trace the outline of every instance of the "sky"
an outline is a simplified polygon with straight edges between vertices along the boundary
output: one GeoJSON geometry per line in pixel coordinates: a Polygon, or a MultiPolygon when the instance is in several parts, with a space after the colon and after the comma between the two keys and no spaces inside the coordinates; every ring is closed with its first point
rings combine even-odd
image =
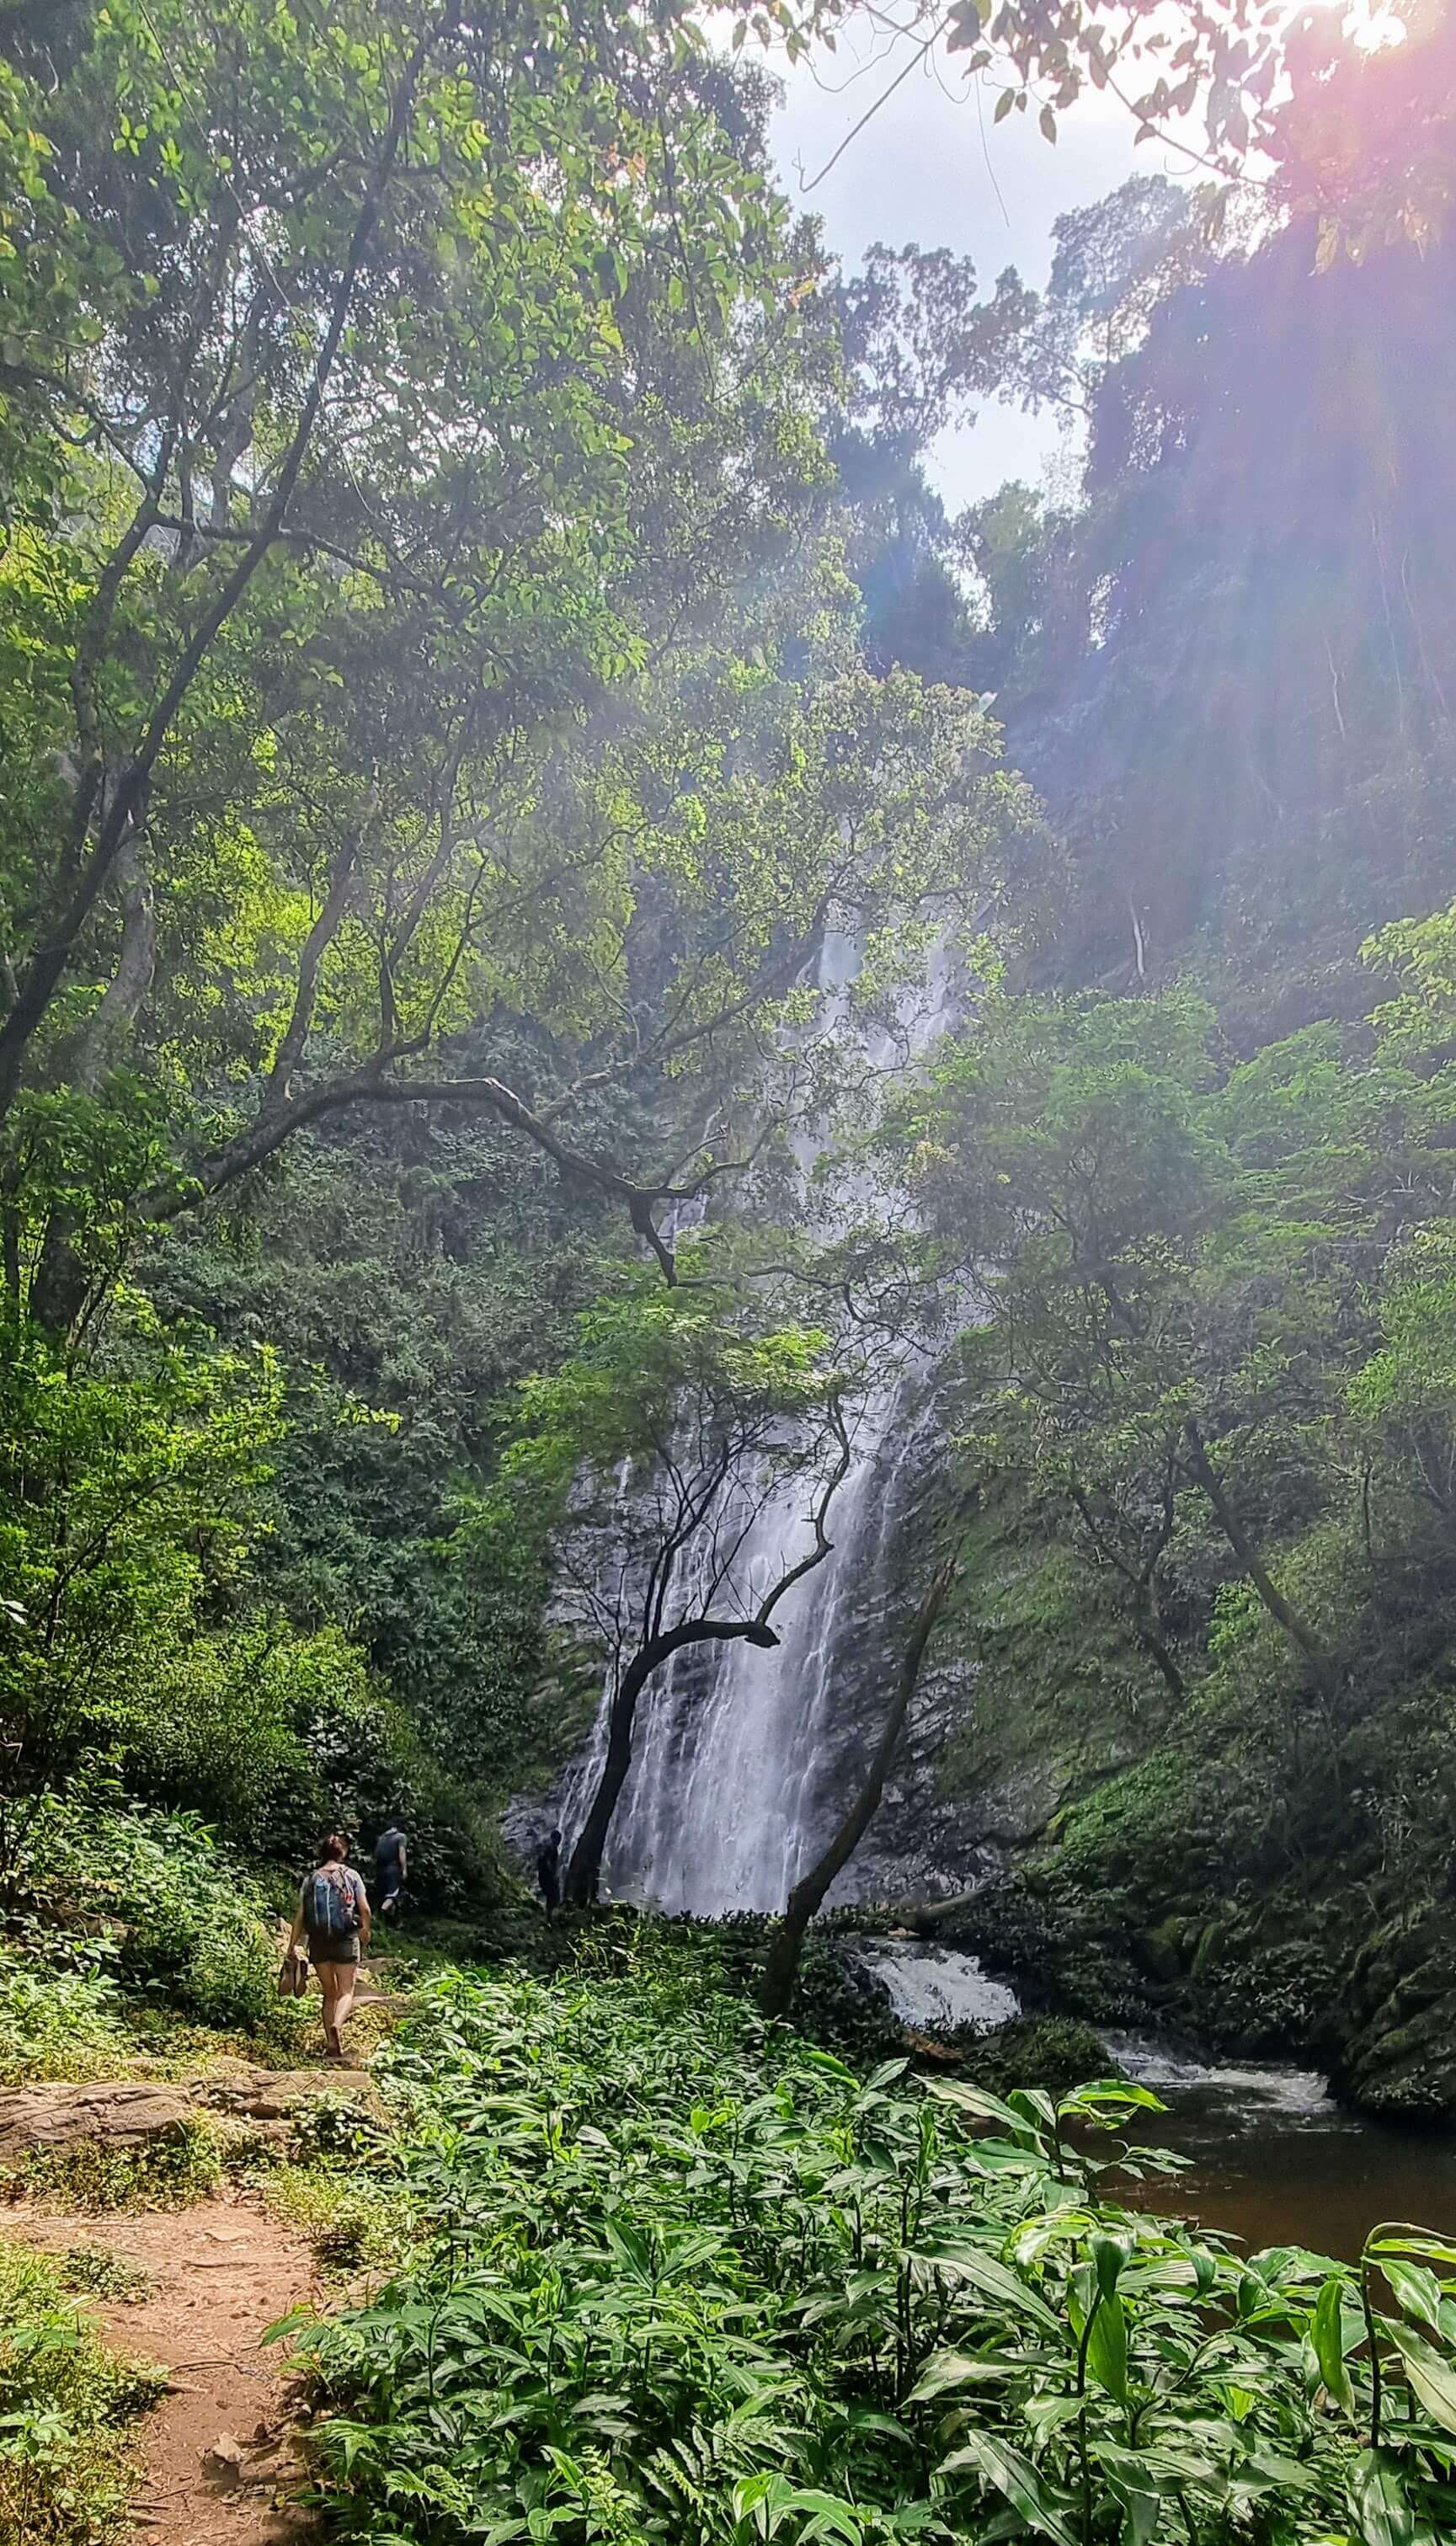
{"type": "MultiPolygon", "coordinates": [[[[828,247],[853,268],[869,244],[941,246],[972,256],[984,291],[1011,264],[1034,286],[1045,282],[1052,254],[1051,226],[1058,213],[1107,195],[1133,174],[1183,175],[1188,168],[1167,145],[1134,145],[1135,120],[1116,101],[1088,90],[1060,120],[1057,144],[1045,141],[1030,112],[992,126],[995,87],[966,87],[950,56],[914,69],[823,176],[826,161],[889,83],[904,57],[875,67],[872,31],[851,21],[841,26],[839,49],[783,75],[787,98],[772,130],[780,177],[792,201],[822,217],[828,247]]],[[[1054,419],[991,404],[971,425],[950,429],[928,455],[927,472],[953,512],[1016,475],[1035,483],[1066,443],[1054,419]]]]}

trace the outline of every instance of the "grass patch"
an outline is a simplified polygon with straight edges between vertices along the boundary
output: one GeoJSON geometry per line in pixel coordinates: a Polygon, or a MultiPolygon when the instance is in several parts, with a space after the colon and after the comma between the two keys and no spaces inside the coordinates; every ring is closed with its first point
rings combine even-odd
{"type": "Polygon", "coordinates": [[[121,2534],[136,2469],[133,2424],[164,2391],[166,2374],[150,2365],[128,2361],[111,2350],[65,2289],[65,2265],[22,2248],[0,2244],[0,2546],[96,2546],[121,2534]]]}
{"type": "Polygon", "coordinates": [[[417,2231],[413,2210],[397,2189],[356,2175],[314,2165],[287,2164],[276,2168],[261,2186],[265,2206],[276,2219],[305,2235],[316,2266],[328,2276],[348,2277],[397,2266],[405,2259],[417,2231]]]}
{"type": "Polygon", "coordinates": [[[103,2298],[128,2305],[143,2303],[151,2294],[155,2285],[153,2277],[142,2265],[107,2247],[83,2244],[69,2249],[55,2258],[55,2266],[62,2288],[72,2296],[103,2298]]]}
{"type": "Polygon", "coordinates": [[[12,2179],[14,2189],[45,2207],[60,2211],[91,2213],[187,2207],[216,2190],[224,2178],[218,2131],[206,2117],[197,2116],[134,2148],[122,2147],[94,2137],[31,2151],[12,2179]]]}

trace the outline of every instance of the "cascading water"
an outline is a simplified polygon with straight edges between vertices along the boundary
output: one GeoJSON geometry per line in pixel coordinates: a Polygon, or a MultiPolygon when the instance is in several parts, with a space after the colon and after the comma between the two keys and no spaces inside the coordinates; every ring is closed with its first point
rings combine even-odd
{"type": "MultiPolygon", "coordinates": [[[[606,1851],[603,1888],[614,1896],[649,1900],[668,1910],[702,1915],[781,1908],[833,1808],[833,1768],[847,1728],[833,1724],[835,1690],[842,1684],[850,1648],[883,1613],[888,1594],[894,1521],[903,1508],[899,1488],[920,1435],[908,1386],[900,1384],[866,1404],[850,1467],[830,1514],[834,1556],[796,1585],[776,1616],[781,1645],[771,1652],[745,1644],[693,1649],[677,1655],[640,1709],[633,1766],[606,1851]]],[[[769,1494],[753,1517],[743,1555],[750,1587],[776,1578],[810,1543],[800,1504],[769,1494]]]]}
{"type": "MultiPolygon", "coordinates": [[[[905,1365],[865,1402],[854,1434],[851,1463],[828,1516],[833,1556],[796,1584],[774,1616],[780,1646],[768,1651],[742,1642],[686,1649],[675,1655],[640,1703],[631,1769],[613,1823],[603,1865],[603,1893],[703,1916],[778,1909],[833,1824],[859,1728],[845,1720],[840,1701],[850,1680],[882,1677],[876,1647],[891,1596],[895,1547],[910,1501],[926,1415],[923,1363],[905,1365]]],[[[802,1488],[788,1484],[762,1491],[744,1490],[747,1527],[737,1569],[750,1602],[811,1545],[802,1488]]],[[[917,1056],[953,1020],[953,971],[946,948],[938,948],[925,984],[864,1052],[871,1068],[890,1074],[917,1056]]],[[[846,1013],[857,959],[851,942],[834,935],[825,941],[818,976],[831,1008],[846,1013]]],[[[606,1695],[593,1740],[562,1805],[567,1827],[578,1824],[604,1751],[606,1695]]],[[[807,1145],[800,1164],[814,1165],[807,1145]]]]}

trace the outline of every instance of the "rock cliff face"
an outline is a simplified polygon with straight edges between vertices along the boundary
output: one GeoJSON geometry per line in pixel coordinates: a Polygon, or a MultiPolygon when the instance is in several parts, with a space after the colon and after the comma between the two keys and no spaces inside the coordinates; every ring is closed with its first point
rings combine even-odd
{"type": "MultiPolygon", "coordinates": [[[[1017,1557],[997,1547],[969,1561],[959,1603],[930,1652],[882,1806],[830,1902],[922,1909],[938,1936],[980,1955],[1038,2010],[1105,2025],[1157,2025],[1239,2058],[1293,2059],[1322,2067],[1346,2100],[1372,2112],[1424,2118],[1456,2114],[1456,1905],[1388,1900],[1373,1869],[1328,1862],[1294,1875],[1226,1863],[1216,1827],[1197,1861],[1174,1846],[1089,1856],[1075,1837],[1124,1770],[1150,1760],[1167,1730],[1154,1714],[1119,1713],[1114,1670],[1072,1678],[1017,1616],[1017,1557]]],[[[777,1653],[706,1648],[684,1655],[642,1706],[636,1757],[605,1866],[609,1893],[703,1916],[777,1910],[857,1791],[882,1723],[924,1571],[936,1469],[932,1407],[908,1389],[886,1397],[837,1516],[835,1557],[795,1597],[777,1653]]],[[[569,1784],[552,1816],[571,1820],[569,1784]]]]}
{"type": "Polygon", "coordinates": [[[1351,1974],[1350,2026],[1336,2069],[1335,2084],[1345,2096],[1369,2110],[1413,2118],[1456,2114],[1456,1911],[1449,1903],[1423,1903],[1376,1929],[1356,1957],[1351,1974]]]}

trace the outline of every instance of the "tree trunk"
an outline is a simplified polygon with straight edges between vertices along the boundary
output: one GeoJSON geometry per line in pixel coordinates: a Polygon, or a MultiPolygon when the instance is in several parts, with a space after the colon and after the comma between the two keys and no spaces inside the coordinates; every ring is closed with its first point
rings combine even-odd
{"type": "MultiPolygon", "coordinates": [[[[70,1084],[81,1094],[93,1095],[110,1069],[119,1061],[153,980],[156,955],[156,929],[153,893],[132,836],[119,853],[115,872],[122,885],[123,933],[116,971],[91,1018],[69,1071],[70,1084]]],[[[57,1209],[47,1221],[33,1281],[30,1308],[37,1320],[54,1334],[67,1334],[82,1316],[93,1276],[75,1248],[77,1222],[73,1213],[57,1209]]]]}
{"type": "Polygon", "coordinates": [[[1174,1701],[1181,1705],[1187,1693],[1182,1675],[1170,1650],[1156,1626],[1151,1594],[1146,1585],[1134,1591],[1132,1621],[1136,1637],[1163,1678],[1174,1701]]]}
{"type": "Polygon", "coordinates": [[[1213,1468],[1197,1424],[1191,1416],[1184,1427],[1190,1447],[1189,1469],[1206,1494],[1233,1551],[1253,1583],[1267,1610],[1303,1655],[1320,1689],[1328,1699],[1333,1694],[1336,1676],[1333,1659],[1321,1641],[1279,1591],[1213,1468]]]}
{"type": "Polygon", "coordinates": [[[729,1621],[696,1617],[652,1637],[638,1649],[620,1677],[611,1701],[606,1758],[591,1803],[567,1863],[563,1888],[565,1900],[580,1907],[594,1903],[598,1896],[605,1843],[631,1762],[636,1714],[641,1694],[656,1669],[677,1651],[705,1642],[747,1642],[768,1650],[777,1647],[780,1638],[772,1628],[756,1620],[729,1621]]]}
{"type": "Polygon", "coordinates": [[[929,1640],[960,1568],[959,1547],[937,1570],[913,1621],[892,1703],[860,1791],[818,1859],[792,1889],[782,1920],[771,1942],[760,1990],[759,2007],[766,2016],[782,2016],[792,2003],[806,1933],[837,1875],[851,1859],[881,1803],[885,1783],[904,1727],[929,1640]]]}
{"type": "MultiPolygon", "coordinates": [[[[348,250],[299,414],[259,527],[185,642],[129,758],[120,767],[109,803],[93,824],[100,784],[99,766],[83,774],[73,813],[70,854],[60,868],[66,895],[34,950],[0,1029],[0,1122],[7,1117],[19,1093],[30,1043],[43,1022],[71,963],[77,942],[126,843],[144,826],[150,778],[177,718],[215,642],[283,529],[311,445],[348,323],[364,260],[374,236],[432,43],[454,34],[463,0],[448,0],[440,25],[421,35],[398,84],[377,158],[370,168],[348,250]]],[[[98,625],[98,666],[115,594],[159,511],[168,468],[160,462],[149,492],[102,581],[112,589],[98,625]]],[[[181,439],[181,411],[168,427],[168,450],[181,439]]]]}

